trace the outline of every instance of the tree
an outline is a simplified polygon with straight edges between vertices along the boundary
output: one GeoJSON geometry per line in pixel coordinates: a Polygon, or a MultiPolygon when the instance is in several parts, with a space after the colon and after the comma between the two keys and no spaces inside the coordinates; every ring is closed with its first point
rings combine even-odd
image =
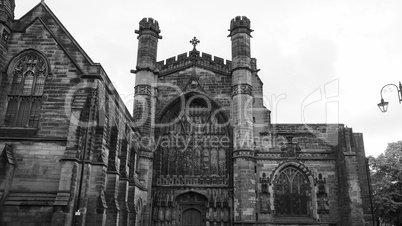
{"type": "Polygon", "coordinates": [[[402,141],[391,143],[389,143],[387,148],[384,153],[380,154],[377,158],[369,155],[369,165],[371,173],[371,179],[373,191],[373,211],[378,225],[389,225],[402,226],[402,141]]]}

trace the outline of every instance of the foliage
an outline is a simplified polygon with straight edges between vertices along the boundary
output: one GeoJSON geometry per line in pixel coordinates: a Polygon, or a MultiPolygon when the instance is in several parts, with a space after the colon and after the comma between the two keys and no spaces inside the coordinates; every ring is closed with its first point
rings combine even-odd
{"type": "Polygon", "coordinates": [[[402,141],[391,143],[389,143],[387,148],[384,153],[380,154],[377,158],[369,155],[369,165],[371,172],[371,178],[373,193],[373,204],[374,214],[377,221],[378,225],[389,225],[402,226],[402,141]]]}

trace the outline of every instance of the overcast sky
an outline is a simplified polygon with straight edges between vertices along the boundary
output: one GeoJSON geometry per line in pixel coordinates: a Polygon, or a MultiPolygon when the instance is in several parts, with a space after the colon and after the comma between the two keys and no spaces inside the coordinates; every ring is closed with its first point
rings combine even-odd
{"type": "MultiPolygon", "coordinates": [[[[239,15],[247,16],[251,21],[252,34],[251,47],[251,56],[257,58],[257,65],[260,70],[259,75],[264,83],[265,104],[272,112],[272,123],[341,123],[353,128],[354,132],[362,132],[365,143],[366,155],[378,155],[386,149],[387,143],[402,140],[402,104],[399,104],[396,89],[387,89],[383,96],[389,103],[388,113],[381,113],[377,106],[380,101],[380,91],[383,86],[389,83],[397,84],[402,78],[402,0],[376,1],[363,0],[359,1],[303,1],[299,0],[255,1],[234,0],[228,1],[212,1],[120,0],[116,1],[96,0],[46,0],[46,3],[87,53],[93,61],[101,63],[131,112],[133,91],[135,76],[129,72],[136,67],[137,35],[133,33],[142,17],[151,17],[158,20],[163,38],[158,44],[158,61],[192,50],[189,40],[195,35],[201,42],[196,48],[200,51],[231,60],[231,46],[228,29],[231,19],[239,15]]],[[[16,20],[22,16],[41,0],[16,0],[16,20]]]]}

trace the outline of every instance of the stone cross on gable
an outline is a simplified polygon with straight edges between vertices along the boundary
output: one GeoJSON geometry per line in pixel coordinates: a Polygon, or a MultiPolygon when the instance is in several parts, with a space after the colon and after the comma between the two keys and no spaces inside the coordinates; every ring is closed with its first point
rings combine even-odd
{"type": "Polygon", "coordinates": [[[193,46],[194,51],[196,49],[196,45],[201,42],[195,37],[191,40],[190,41],[190,42],[193,46]]]}

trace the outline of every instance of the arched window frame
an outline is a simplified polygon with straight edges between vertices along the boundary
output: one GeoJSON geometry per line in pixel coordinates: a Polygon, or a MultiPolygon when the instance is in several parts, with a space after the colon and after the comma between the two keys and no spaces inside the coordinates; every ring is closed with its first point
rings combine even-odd
{"type": "MultiPolygon", "coordinates": [[[[159,145],[156,151],[154,167],[154,180],[156,185],[167,184],[176,184],[180,185],[189,184],[231,184],[229,176],[231,171],[230,164],[230,157],[232,148],[229,143],[232,137],[230,129],[227,125],[228,118],[223,110],[222,106],[202,93],[192,91],[175,98],[166,105],[157,118],[159,126],[156,131],[156,139],[159,140],[159,145]],[[202,136],[216,136],[218,141],[223,141],[222,137],[227,138],[228,144],[224,147],[204,147],[205,143],[201,143],[203,140],[202,136]],[[194,154],[198,154],[198,149],[200,152],[200,163],[196,166],[200,168],[199,172],[193,169],[193,163],[198,160],[194,158],[194,154]],[[175,134],[180,134],[180,139],[171,135],[173,130],[175,134]],[[197,139],[191,139],[198,135],[199,145],[195,145],[197,139]],[[174,148],[163,146],[168,143],[173,144],[174,148]],[[188,159],[191,159],[191,166],[187,168],[188,159]],[[190,131],[190,125],[194,126],[194,131],[190,131]],[[173,142],[165,142],[170,138],[173,142]],[[202,115],[201,119],[194,117],[202,115]],[[191,121],[193,120],[202,120],[199,122],[191,121]],[[189,142],[188,147],[184,142],[189,142]],[[167,159],[170,161],[162,161],[167,159]],[[195,141],[193,143],[188,141],[195,141]],[[225,152],[220,154],[218,152],[225,152]],[[216,124],[220,126],[214,126],[216,124]]],[[[209,137],[206,137],[206,142],[208,142],[209,137]]]]}
{"type": "Polygon", "coordinates": [[[36,50],[26,50],[15,57],[9,65],[7,73],[11,81],[7,97],[7,104],[4,121],[3,125],[7,127],[27,127],[34,128],[38,127],[43,98],[43,94],[46,80],[49,74],[49,64],[45,56],[36,50]]]}
{"type": "MultiPolygon", "coordinates": [[[[314,201],[313,199],[312,201],[313,187],[314,185],[312,184],[310,176],[306,174],[303,170],[298,167],[293,165],[294,164],[285,164],[279,169],[275,174],[276,174],[274,179],[273,177],[274,193],[274,203],[275,208],[276,216],[290,217],[295,216],[314,216],[315,209],[313,205],[314,201]],[[290,213],[286,214],[280,213],[280,212],[277,208],[278,203],[281,202],[281,198],[278,194],[278,189],[281,186],[278,181],[281,179],[281,175],[286,171],[290,169],[294,171],[299,175],[301,175],[305,180],[305,184],[303,185],[307,186],[306,193],[307,202],[306,203],[306,213],[304,214],[298,214],[292,211],[290,213]]],[[[293,186],[293,179],[295,178],[294,175],[290,177],[292,177],[292,181],[287,181],[291,183],[290,188],[291,190],[293,186]]],[[[286,205],[290,208],[291,208],[290,205],[286,205]]],[[[288,195],[284,197],[291,197],[288,195]]]]}

